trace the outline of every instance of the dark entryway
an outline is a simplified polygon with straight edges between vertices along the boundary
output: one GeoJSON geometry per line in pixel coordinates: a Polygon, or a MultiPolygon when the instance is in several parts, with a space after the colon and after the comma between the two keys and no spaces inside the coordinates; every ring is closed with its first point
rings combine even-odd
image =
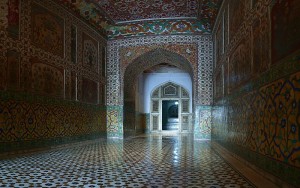
{"type": "Polygon", "coordinates": [[[163,100],[162,103],[162,130],[178,130],[179,119],[178,116],[178,100],[163,100]]]}

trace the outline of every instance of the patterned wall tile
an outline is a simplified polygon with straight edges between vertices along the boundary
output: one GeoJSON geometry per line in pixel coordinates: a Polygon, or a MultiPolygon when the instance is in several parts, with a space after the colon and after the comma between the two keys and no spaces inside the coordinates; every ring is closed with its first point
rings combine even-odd
{"type": "Polygon", "coordinates": [[[194,139],[211,139],[211,106],[196,106],[195,111],[194,135],[194,139]]]}
{"type": "Polygon", "coordinates": [[[45,97],[39,97],[32,95],[25,95],[1,92],[0,113],[0,120],[1,124],[0,128],[1,142],[16,142],[40,140],[61,137],[65,137],[77,135],[86,135],[92,133],[96,133],[104,132],[106,128],[104,123],[100,123],[105,120],[105,110],[95,106],[70,102],[63,102],[57,99],[52,99],[45,97]]]}
{"type": "MultiPolygon", "coordinates": [[[[84,45],[80,42],[76,44],[78,49],[72,52],[72,27],[76,27],[76,41],[83,41],[85,34],[93,39],[97,48],[95,53],[98,54],[98,48],[106,47],[106,41],[101,35],[64,8],[51,0],[41,2],[33,0],[24,1],[14,0],[9,0],[11,9],[9,13],[8,7],[2,5],[5,1],[1,1],[1,12],[0,19],[0,28],[4,26],[6,30],[0,29],[0,100],[0,126],[1,142],[18,149],[28,141],[34,146],[39,143],[44,143],[48,140],[56,140],[52,144],[59,143],[77,137],[83,137],[93,134],[103,134],[106,130],[106,113],[103,105],[98,105],[98,97],[102,98],[102,94],[98,96],[98,83],[101,83],[102,91],[105,86],[105,80],[98,69],[84,66],[82,59],[88,59],[83,52],[84,45]],[[81,77],[88,79],[92,84],[83,83],[81,77]],[[72,54],[76,56],[77,63],[73,62],[72,54]],[[18,21],[16,11],[18,9],[18,21]],[[81,91],[85,91],[84,96],[81,91]],[[18,4],[19,7],[13,6],[18,4]]],[[[101,65],[103,59],[97,57],[96,63],[101,65]]]]}
{"type": "Polygon", "coordinates": [[[121,106],[106,106],[107,110],[107,137],[110,138],[116,137],[117,138],[123,138],[124,133],[123,132],[123,107],[121,106]]]}
{"type": "Polygon", "coordinates": [[[230,21],[233,20],[231,24],[219,18],[218,21],[224,22],[225,28],[229,25],[229,31],[230,41],[220,62],[221,66],[215,67],[214,74],[215,83],[219,78],[218,73],[224,68],[224,87],[225,93],[224,97],[214,98],[214,107],[212,113],[212,138],[252,163],[296,186],[298,175],[292,173],[299,167],[300,145],[299,137],[300,133],[298,108],[299,104],[300,54],[299,41],[297,37],[292,37],[297,30],[297,22],[291,20],[298,19],[299,15],[297,11],[300,5],[299,1],[282,1],[276,0],[252,1],[252,7],[248,2],[239,2],[228,0],[223,3],[222,11],[229,11],[230,21]],[[234,7],[245,7],[239,10],[234,7]],[[290,28],[295,28],[292,32],[290,28]]]}

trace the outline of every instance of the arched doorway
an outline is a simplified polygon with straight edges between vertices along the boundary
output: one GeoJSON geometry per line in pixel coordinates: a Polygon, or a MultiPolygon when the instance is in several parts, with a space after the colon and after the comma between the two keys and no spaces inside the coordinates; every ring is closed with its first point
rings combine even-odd
{"type": "MultiPolygon", "coordinates": [[[[194,71],[189,61],[188,61],[182,56],[178,54],[164,49],[158,48],[142,55],[137,58],[125,68],[124,72],[121,72],[124,81],[123,90],[124,101],[123,120],[123,128],[125,137],[134,134],[138,132],[142,132],[149,128],[150,122],[150,113],[141,110],[139,106],[139,98],[146,93],[142,94],[140,91],[140,85],[138,81],[141,74],[145,71],[157,66],[172,66],[185,71],[189,75],[191,80],[193,80],[194,71]]],[[[191,95],[195,94],[192,90],[191,95]]],[[[191,110],[188,112],[192,114],[191,110]]]]}
{"type": "Polygon", "coordinates": [[[188,132],[192,131],[191,120],[192,112],[191,114],[192,109],[190,103],[191,101],[189,92],[183,87],[173,82],[169,82],[155,88],[151,94],[150,119],[150,132],[170,131],[183,132],[188,132]]]}

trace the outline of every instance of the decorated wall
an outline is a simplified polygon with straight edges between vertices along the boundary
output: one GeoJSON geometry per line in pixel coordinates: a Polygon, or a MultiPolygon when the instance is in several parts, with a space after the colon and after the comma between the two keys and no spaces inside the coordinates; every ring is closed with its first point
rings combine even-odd
{"type": "Polygon", "coordinates": [[[33,0],[24,1],[16,0],[5,0],[1,3],[0,26],[0,147],[0,152],[18,149],[24,149],[36,147],[45,147],[61,143],[97,137],[106,134],[106,114],[104,104],[105,72],[103,68],[105,61],[106,40],[101,35],[79,18],[66,10],[54,1],[47,0],[42,2],[33,0]]]}
{"type": "MultiPolygon", "coordinates": [[[[177,66],[188,71],[192,75],[194,106],[193,112],[199,115],[202,108],[196,108],[196,106],[210,106],[212,101],[212,40],[210,35],[201,35],[199,36],[160,36],[138,37],[126,39],[112,40],[108,42],[108,54],[107,75],[108,79],[107,86],[107,104],[108,108],[107,125],[108,135],[111,137],[123,137],[123,125],[124,97],[128,93],[124,92],[125,88],[131,88],[131,86],[125,83],[133,83],[128,80],[140,71],[140,73],[144,70],[162,62],[177,66]],[[132,74],[125,74],[126,70],[130,66],[134,67],[132,70],[132,74]]],[[[210,137],[209,131],[199,128],[197,133],[195,132],[196,138],[200,139],[210,137]]],[[[204,127],[203,123],[199,119],[194,119],[194,127],[204,127]]],[[[210,111],[205,114],[210,118],[211,116],[210,111]]],[[[206,126],[210,131],[210,122],[206,126]]]]}
{"type": "Polygon", "coordinates": [[[300,124],[299,120],[300,92],[300,39],[298,34],[300,30],[300,2],[296,0],[254,0],[250,1],[246,0],[237,1],[231,0],[226,0],[223,4],[217,20],[214,32],[215,56],[215,64],[213,76],[214,80],[214,99],[212,133],[212,138],[233,152],[259,167],[293,185],[300,186],[300,124]]]}

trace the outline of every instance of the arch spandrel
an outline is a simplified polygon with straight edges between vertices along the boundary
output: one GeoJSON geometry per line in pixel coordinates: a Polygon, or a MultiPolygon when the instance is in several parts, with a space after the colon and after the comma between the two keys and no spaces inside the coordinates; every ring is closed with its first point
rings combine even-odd
{"type": "Polygon", "coordinates": [[[190,62],[193,68],[197,70],[197,45],[195,44],[175,44],[169,45],[151,45],[133,46],[125,47],[120,49],[120,62],[121,68],[124,72],[128,65],[129,65],[134,62],[135,62],[135,60],[141,57],[149,52],[159,49],[167,50],[167,51],[175,53],[183,57],[189,62],[190,62]]]}

